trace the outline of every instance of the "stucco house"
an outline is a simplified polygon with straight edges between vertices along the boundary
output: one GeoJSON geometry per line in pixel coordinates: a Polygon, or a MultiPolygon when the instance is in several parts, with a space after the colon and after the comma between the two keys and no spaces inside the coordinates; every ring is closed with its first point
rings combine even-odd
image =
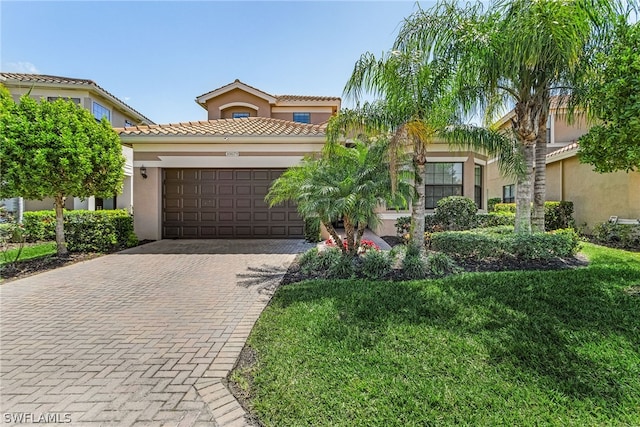
{"type": "MultiPolygon", "coordinates": [[[[140,239],[183,238],[298,238],[303,236],[303,222],[292,204],[271,208],[267,207],[264,198],[272,181],[288,167],[298,164],[304,155],[320,151],[325,143],[326,121],[340,110],[341,100],[337,97],[286,95],[273,95],[238,80],[197,97],[195,101],[207,111],[208,120],[164,125],[136,126],[118,130],[123,144],[133,147],[134,157],[135,231],[140,239]]],[[[429,159],[425,181],[427,196],[427,212],[432,212],[440,198],[450,195],[464,195],[473,198],[481,209],[486,209],[486,156],[468,151],[454,151],[445,143],[434,143],[429,148],[429,159]]],[[[408,211],[395,211],[380,207],[381,224],[372,224],[371,228],[380,235],[396,235],[395,224],[398,217],[409,215],[408,211]]]]}
{"type": "MultiPolygon", "coordinates": [[[[553,98],[547,123],[546,188],[546,200],[564,200],[574,202],[574,218],[578,226],[586,226],[587,232],[596,224],[607,221],[611,216],[628,219],[640,219],[640,172],[618,172],[602,174],[594,172],[592,166],[579,163],[578,146],[578,138],[588,132],[589,124],[584,117],[579,117],[571,124],[567,124],[567,109],[558,98],[553,98]]],[[[487,174],[488,198],[501,198],[503,202],[513,202],[515,198],[515,180],[501,176],[494,158],[488,161],[487,174]]],[[[510,121],[514,114],[512,110],[497,122],[498,128],[505,129],[511,125],[510,121]]]]}
{"type": "MultiPolygon", "coordinates": [[[[69,99],[92,112],[97,121],[106,117],[114,127],[123,128],[145,124],[155,123],[91,80],[47,75],[12,73],[0,72],[0,81],[9,91],[15,101],[19,102],[20,97],[27,93],[34,99],[44,99],[52,101],[58,98],[69,99]]],[[[68,197],[66,201],[66,209],[112,209],[119,208],[131,210],[133,205],[133,150],[124,144],[122,150],[126,160],[124,171],[125,177],[122,193],[108,199],[103,199],[92,197],[83,200],[78,198],[68,197]]],[[[24,200],[24,210],[30,211],[53,208],[53,199],[39,200],[24,200]]],[[[14,198],[1,201],[9,211],[16,212],[18,207],[19,198],[14,198]]]]}

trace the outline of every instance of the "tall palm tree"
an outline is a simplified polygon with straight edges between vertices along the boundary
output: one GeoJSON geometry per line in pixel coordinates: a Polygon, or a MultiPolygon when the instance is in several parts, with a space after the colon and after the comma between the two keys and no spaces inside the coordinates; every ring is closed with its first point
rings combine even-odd
{"type": "MultiPolygon", "coordinates": [[[[414,242],[422,242],[425,225],[425,188],[423,182],[427,160],[427,147],[437,135],[453,118],[453,109],[452,98],[448,92],[450,72],[446,64],[430,60],[420,48],[402,52],[395,50],[378,57],[370,53],[364,53],[356,62],[353,72],[344,89],[345,95],[359,101],[364,94],[369,94],[378,98],[378,102],[366,103],[352,110],[343,110],[330,121],[328,128],[329,148],[342,137],[361,132],[368,134],[390,135],[389,153],[392,184],[396,182],[394,176],[398,171],[397,162],[398,156],[406,154],[411,155],[414,172],[415,193],[412,199],[412,238],[414,242]]],[[[425,245],[419,245],[423,251],[425,245]]]]}
{"type": "Polygon", "coordinates": [[[531,205],[534,182],[535,186],[533,225],[536,230],[544,230],[545,157],[546,122],[552,94],[569,94],[584,74],[585,66],[614,21],[611,17],[619,10],[612,0],[578,0],[562,2],[554,0],[498,0],[485,8],[482,3],[460,6],[456,1],[445,0],[426,11],[420,9],[406,20],[396,40],[395,48],[405,53],[419,48],[429,59],[451,64],[456,75],[454,88],[463,111],[468,112],[484,111],[486,120],[491,122],[505,105],[514,104],[514,115],[511,121],[511,128],[525,162],[525,173],[517,177],[517,193],[516,232],[531,232],[531,205]],[[534,177],[534,163],[537,171],[534,177]]]}

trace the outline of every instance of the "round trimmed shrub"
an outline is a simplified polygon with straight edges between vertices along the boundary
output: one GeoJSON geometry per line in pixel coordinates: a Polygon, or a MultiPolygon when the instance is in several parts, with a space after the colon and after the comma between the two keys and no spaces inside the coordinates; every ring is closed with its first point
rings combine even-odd
{"type": "Polygon", "coordinates": [[[446,230],[452,231],[469,229],[474,227],[475,221],[475,216],[478,210],[474,201],[468,197],[460,196],[450,196],[439,200],[437,204],[437,208],[435,212],[435,220],[446,230]]]}

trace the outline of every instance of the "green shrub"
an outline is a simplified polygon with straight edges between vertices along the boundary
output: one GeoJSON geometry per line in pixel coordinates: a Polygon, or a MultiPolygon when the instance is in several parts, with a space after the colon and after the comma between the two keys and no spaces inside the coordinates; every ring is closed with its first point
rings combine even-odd
{"type": "Polygon", "coordinates": [[[411,217],[407,216],[408,217],[399,217],[397,220],[395,225],[396,229],[397,236],[403,239],[405,235],[410,232],[411,224],[411,217]]]}
{"type": "Polygon", "coordinates": [[[457,258],[466,258],[479,260],[483,259],[500,258],[507,256],[514,256],[519,259],[534,260],[544,260],[556,257],[568,257],[574,255],[579,247],[579,238],[573,229],[564,229],[546,233],[516,234],[507,231],[507,228],[495,228],[494,229],[454,232],[434,233],[431,237],[431,246],[433,250],[443,252],[457,258]]]}
{"type": "Polygon", "coordinates": [[[392,267],[393,259],[390,253],[378,250],[372,250],[364,254],[361,258],[361,262],[360,271],[363,276],[369,279],[377,279],[385,276],[391,271],[392,267]]]}
{"type": "Polygon", "coordinates": [[[316,243],[321,240],[320,231],[321,230],[320,223],[320,218],[308,218],[304,220],[304,235],[306,241],[312,243],[316,243]]]}
{"type": "MultiPolygon", "coordinates": [[[[548,231],[573,227],[574,226],[573,213],[573,202],[567,201],[545,201],[545,229],[548,231]]],[[[516,210],[516,203],[499,203],[495,205],[494,210],[496,213],[507,214],[515,214],[516,210]]]]}
{"type": "Polygon", "coordinates": [[[418,246],[414,244],[410,244],[407,248],[406,252],[401,264],[404,278],[412,280],[426,278],[428,274],[428,266],[426,261],[420,254],[420,250],[418,246]]]}
{"type": "Polygon", "coordinates": [[[435,221],[446,230],[463,230],[473,228],[475,216],[478,210],[474,201],[468,197],[460,196],[451,196],[438,200],[437,207],[435,213],[435,221]]]}
{"type": "Polygon", "coordinates": [[[499,213],[493,212],[488,213],[477,213],[474,219],[474,227],[477,228],[491,227],[502,226],[514,226],[515,222],[515,214],[508,213],[504,212],[499,213]]]}
{"type": "Polygon", "coordinates": [[[616,224],[605,222],[596,225],[592,231],[592,237],[596,242],[604,245],[627,249],[640,249],[640,225],[616,224]]]}
{"type": "Polygon", "coordinates": [[[429,271],[432,275],[439,277],[459,272],[461,270],[450,256],[444,253],[440,252],[436,252],[431,254],[427,258],[427,263],[429,271]]]}
{"type": "MultiPolygon", "coordinates": [[[[65,238],[68,250],[72,252],[107,252],[137,244],[137,239],[133,230],[133,218],[124,210],[102,210],[98,211],[74,210],[64,212],[64,220],[65,238]]],[[[55,211],[50,211],[24,212],[24,220],[25,234],[29,241],[42,241],[55,240],[55,211]]]]}
{"type": "Polygon", "coordinates": [[[508,213],[515,214],[516,212],[516,204],[514,203],[498,203],[494,205],[494,212],[499,213],[508,213]]]}
{"type": "Polygon", "coordinates": [[[504,243],[499,235],[491,233],[471,231],[449,231],[445,232],[435,233],[431,235],[431,250],[445,253],[456,258],[487,259],[485,258],[501,257],[504,253],[504,243]]]}
{"type": "Polygon", "coordinates": [[[574,212],[573,202],[567,201],[547,201],[545,204],[545,228],[547,231],[563,229],[574,227],[573,211],[574,212]]]}
{"type": "Polygon", "coordinates": [[[318,270],[318,266],[320,261],[320,257],[318,248],[314,247],[303,253],[300,257],[298,261],[299,266],[301,270],[304,274],[310,274],[318,270]]]}
{"type": "Polygon", "coordinates": [[[502,199],[499,197],[495,198],[492,198],[488,199],[487,204],[487,211],[490,212],[494,212],[494,209],[496,204],[501,203],[502,199]]]}
{"type": "Polygon", "coordinates": [[[45,241],[51,241],[55,240],[55,227],[56,219],[54,210],[45,210],[43,211],[29,211],[23,213],[23,224],[25,228],[25,235],[28,242],[45,241]]]}
{"type": "Polygon", "coordinates": [[[356,273],[356,270],[354,266],[354,262],[359,258],[348,256],[342,255],[341,251],[338,251],[340,255],[336,258],[331,257],[331,262],[326,271],[326,277],[332,279],[347,279],[355,277],[356,273]]]}

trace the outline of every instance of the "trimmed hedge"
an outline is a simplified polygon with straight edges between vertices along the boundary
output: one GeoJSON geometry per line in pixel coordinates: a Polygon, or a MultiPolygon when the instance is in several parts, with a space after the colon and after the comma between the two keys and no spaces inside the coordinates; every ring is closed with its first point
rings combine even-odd
{"type": "MultiPolygon", "coordinates": [[[[102,210],[98,211],[78,210],[64,211],[64,219],[65,239],[67,243],[67,249],[72,252],[108,252],[123,248],[135,246],[138,242],[133,230],[133,218],[126,210],[102,210]]],[[[27,241],[50,241],[55,240],[55,214],[53,210],[45,211],[25,212],[23,219],[27,241]]]]}
{"type": "Polygon", "coordinates": [[[624,249],[640,249],[640,225],[616,224],[605,222],[596,225],[592,231],[592,236],[595,242],[608,246],[621,248],[624,249]]]}
{"type": "Polygon", "coordinates": [[[478,210],[477,206],[473,200],[467,197],[461,196],[450,196],[440,199],[437,203],[437,207],[435,211],[434,218],[437,223],[446,230],[466,230],[474,227],[475,216],[478,210]]]}
{"type": "Polygon", "coordinates": [[[545,260],[557,257],[567,257],[575,255],[579,247],[579,238],[573,229],[566,229],[543,233],[523,234],[507,233],[507,234],[486,229],[486,230],[440,232],[431,234],[431,249],[442,252],[459,259],[473,259],[477,260],[513,256],[519,259],[534,260],[545,260]]]}
{"type": "MultiPolygon", "coordinates": [[[[567,201],[545,201],[545,229],[548,231],[574,227],[573,211],[574,213],[573,202],[567,201]]],[[[516,203],[499,203],[494,206],[494,210],[496,213],[507,214],[516,214],[516,203]]]]}

